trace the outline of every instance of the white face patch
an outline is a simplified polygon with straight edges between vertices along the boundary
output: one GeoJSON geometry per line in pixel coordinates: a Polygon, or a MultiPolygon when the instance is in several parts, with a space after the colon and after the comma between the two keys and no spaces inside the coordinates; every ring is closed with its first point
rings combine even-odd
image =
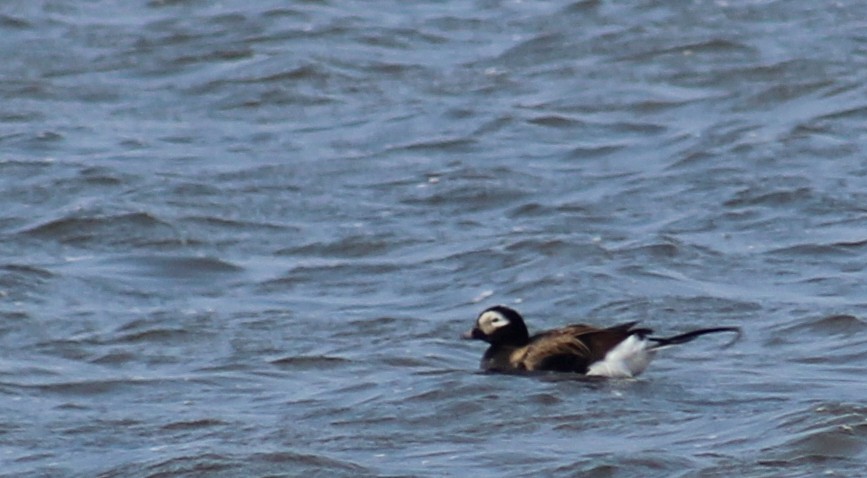
{"type": "Polygon", "coordinates": [[[511,322],[499,312],[495,311],[484,311],[478,319],[478,328],[488,336],[498,329],[506,326],[511,322]]]}

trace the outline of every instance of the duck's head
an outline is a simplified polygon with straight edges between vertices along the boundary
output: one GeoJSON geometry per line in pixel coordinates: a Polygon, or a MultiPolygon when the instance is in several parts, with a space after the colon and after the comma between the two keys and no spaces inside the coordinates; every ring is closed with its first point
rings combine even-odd
{"type": "Polygon", "coordinates": [[[529,340],[529,334],[522,316],[515,310],[505,306],[497,305],[486,309],[480,313],[473,328],[461,336],[465,339],[481,340],[493,345],[504,345],[521,346],[526,344],[529,340]]]}

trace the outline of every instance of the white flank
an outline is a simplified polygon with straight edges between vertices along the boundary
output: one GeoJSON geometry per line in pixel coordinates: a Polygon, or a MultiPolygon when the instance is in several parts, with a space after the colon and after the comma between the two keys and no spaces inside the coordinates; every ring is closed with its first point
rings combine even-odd
{"type": "Polygon", "coordinates": [[[644,371],[654,356],[655,350],[650,348],[648,341],[632,334],[607,353],[603,360],[591,364],[586,374],[592,376],[600,376],[616,378],[628,378],[636,376],[644,371]]]}

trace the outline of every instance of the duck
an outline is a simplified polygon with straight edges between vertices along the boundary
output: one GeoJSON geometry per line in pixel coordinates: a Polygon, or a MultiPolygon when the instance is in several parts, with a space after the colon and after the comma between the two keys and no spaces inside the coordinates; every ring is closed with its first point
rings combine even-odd
{"type": "Polygon", "coordinates": [[[485,341],[490,345],[481,359],[480,368],[486,372],[518,373],[527,372],[560,372],[577,374],[590,377],[633,378],[645,371],[658,350],[674,345],[686,343],[704,335],[725,332],[736,333],[729,346],[741,337],[741,329],[737,327],[718,327],[697,329],[670,337],[654,337],[652,329],[637,327],[638,321],[624,323],[609,327],[600,327],[584,324],[575,324],[530,335],[523,317],[518,311],[503,305],[496,305],[486,309],[479,314],[473,328],[461,336],[465,339],[485,341]]]}

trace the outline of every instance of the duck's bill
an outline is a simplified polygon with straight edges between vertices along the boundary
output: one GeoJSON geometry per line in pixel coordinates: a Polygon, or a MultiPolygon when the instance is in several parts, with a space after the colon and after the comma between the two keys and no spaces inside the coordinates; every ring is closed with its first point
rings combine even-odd
{"type": "Polygon", "coordinates": [[[474,328],[460,335],[460,337],[465,340],[471,340],[475,339],[479,340],[483,339],[484,334],[478,328],[474,328]]]}

